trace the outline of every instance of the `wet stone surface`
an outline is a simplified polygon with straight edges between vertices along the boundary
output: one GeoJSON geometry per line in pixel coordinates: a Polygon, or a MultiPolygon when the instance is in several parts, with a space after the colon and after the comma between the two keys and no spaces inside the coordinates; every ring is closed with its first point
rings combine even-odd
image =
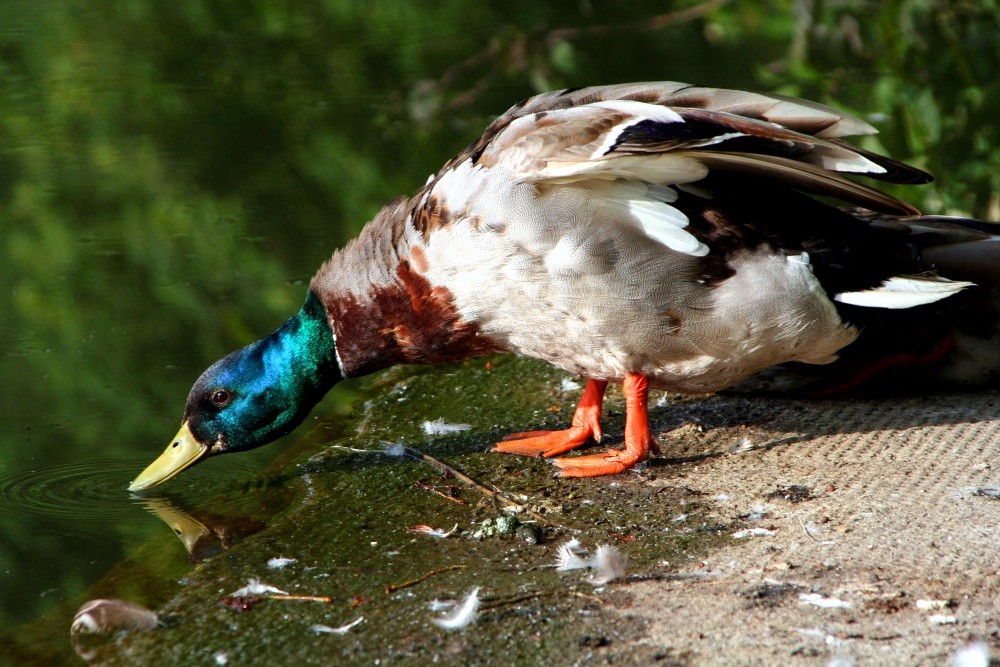
{"type": "MultiPolygon", "coordinates": [[[[706,515],[703,495],[679,482],[668,465],[612,478],[561,481],[545,461],[487,453],[489,445],[511,431],[566,426],[580,393],[562,390],[565,374],[538,363],[511,357],[495,357],[443,369],[395,369],[376,379],[348,427],[320,422],[301,444],[285,454],[259,485],[261,493],[281,495],[280,510],[231,541],[215,540],[204,558],[190,553],[191,567],[155,609],[173,622],[151,631],[123,633],[91,648],[95,664],[388,664],[437,662],[447,664],[670,664],[684,657],[669,646],[643,641],[646,623],[630,614],[632,585],[638,581],[671,581],[680,562],[688,568],[712,547],[730,540],[706,515]],[[617,547],[628,559],[627,577],[599,588],[589,583],[586,571],[555,572],[557,547],[573,537],[592,551],[605,544],[617,547]],[[432,601],[461,600],[477,586],[481,602],[477,622],[460,630],[445,630],[431,623],[451,610],[432,610],[432,601]],[[484,487],[501,490],[518,508],[411,456],[385,453],[391,444],[401,444],[446,463],[484,487]],[[289,593],[241,606],[222,602],[254,578],[289,593]],[[470,426],[465,430],[429,435],[425,421],[470,426]],[[365,620],[341,633],[313,631],[317,624],[339,629],[361,617],[365,620]],[[274,558],[290,559],[280,568],[267,566],[274,558]],[[448,537],[435,537],[428,529],[447,533],[458,526],[448,537]]],[[[623,415],[620,393],[611,391],[606,406],[604,447],[620,441],[623,415]]],[[[128,596],[128,577],[121,577],[120,597],[128,596]]],[[[212,533],[210,516],[196,522],[212,533]]]]}
{"type": "MultiPolygon", "coordinates": [[[[546,461],[486,453],[491,444],[512,431],[566,426],[581,389],[559,371],[525,359],[499,357],[434,369],[397,369],[375,378],[350,419],[318,420],[263,473],[242,483],[219,481],[217,496],[191,507],[169,485],[146,506],[165,523],[164,534],[139,548],[82,597],[0,638],[0,653],[16,664],[80,664],[67,635],[77,609],[93,598],[118,598],[149,608],[170,621],[153,630],[75,637],[72,643],[96,664],[627,664],[712,665],[720,663],[813,665],[848,659],[858,664],[943,664],[959,651],[1000,649],[996,623],[1000,584],[996,537],[1000,506],[988,491],[999,487],[1000,428],[996,392],[810,401],[733,395],[687,397],[653,394],[649,421],[662,454],[636,473],[588,480],[555,479],[546,461]],[[627,575],[600,588],[588,582],[600,568],[556,572],[556,559],[574,560],[559,548],[575,537],[597,561],[597,547],[609,544],[628,558],[627,575]],[[480,604],[476,623],[449,631],[434,623],[456,611],[439,603],[463,600],[477,588],[480,604]],[[286,593],[248,588],[252,578],[286,593]]],[[[604,408],[605,448],[620,443],[623,417],[621,394],[613,386],[604,408]]],[[[195,476],[228,464],[223,456],[192,471],[195,476]]]]}

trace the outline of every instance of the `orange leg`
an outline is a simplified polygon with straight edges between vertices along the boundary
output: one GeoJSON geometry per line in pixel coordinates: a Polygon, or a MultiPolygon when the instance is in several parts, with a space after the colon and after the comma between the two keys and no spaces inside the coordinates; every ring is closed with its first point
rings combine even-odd
{"type": "Polygon", "coordinates": [[[516,433],[506,436],[503,442],[497,443],[490,451],[536,457],[550,457],[560,455],[580,446],[592,438],[599,442],[602,435],[600,424],[600,414],[607,381],[589,379],[580,401],[573,416],[570,428],[564,430],[548,431],[531,431],[516,433]]]}
{"type": "Polygon", "coordinates": [[[647,415],[648,380],[644,375],[633,373],[626,376],[623,383],[623,391],[626,402],[626,418],[624,444],[625,450],[610,450],[601,454],[567,458],[559,458],[552,461],[561,469],[559,475],[563,477],[592,477],[619,473],[629,469],[637,463],[647,459],[654,445],[647,415]]]}

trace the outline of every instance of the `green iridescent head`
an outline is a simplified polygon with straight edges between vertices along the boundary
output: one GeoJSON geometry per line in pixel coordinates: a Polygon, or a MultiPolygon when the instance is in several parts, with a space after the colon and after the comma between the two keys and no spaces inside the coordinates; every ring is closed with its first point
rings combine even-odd
{"type": "Polygon", "coordinates": [[[300,424],[316,404],[342,377],[336,357],[335,345],[324,307],[311,291],[301,311],[270,335],[226,356],[207,369],[193,386],[187,400],[181,429],[162,455],[133,481],[128,490],[138,491],[158,485],[205,458],[222,453],[244,451],[265,445],[290,432],[300,424]]]}

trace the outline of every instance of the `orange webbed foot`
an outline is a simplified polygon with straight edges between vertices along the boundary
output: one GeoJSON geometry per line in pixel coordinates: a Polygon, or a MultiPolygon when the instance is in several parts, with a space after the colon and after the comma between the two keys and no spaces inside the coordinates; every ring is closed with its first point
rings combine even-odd
{"type": "Polygon", "coordinates": [[[594,477],[622,473],[648,457],[648,452],[626,450],[609,450],[601,454],[583,456],[567,458],[557,458],[551,462],[561,470],[556,474],[561,477],[594,477]]]}
{"type": "Polygon", "coordinates": [[[503,441],[495,444],[491,451],[534,457],[552,457],[565,453],[583,445],[593,437],[597,439],[589,427],[571,427],[563,430],[543,431],[535,431],[511,434],[505,437],[503,441]]]}
{"type": "Polygon", "coordinates": [[[637,463],[647,459],[651,450],[655,448],[648,422],[647,408],[648,388],[648,378],[639,374],[628,374],[623,383],[623,391],[626,401],[625,450],[613,450],[600,454],[569,458],[557,458],[551,462],[560,468],[559,477],[590,477],[621,473],[631,468],[637,463]]]}
{"type": "Polygon", "coordinates": [[[570,428],[562,430],[546,431],[529,431],[511,434],[505,437],[503,441],[495,445],[490,451],[536,457],[552,457],[565,453],[582,445],[591,440],[600,441],[602,434],[600,423],[600,413],[607,381],[590,379],[588,382],[572,420],[570,428]]]}

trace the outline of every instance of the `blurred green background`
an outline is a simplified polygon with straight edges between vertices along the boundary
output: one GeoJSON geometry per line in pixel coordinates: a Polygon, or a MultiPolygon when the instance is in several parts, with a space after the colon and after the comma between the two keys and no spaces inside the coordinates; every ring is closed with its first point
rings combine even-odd
{"type": "MultiPolygon", "coordinates": [[[[312,272],[394,195],[411,193],[494,117],[520,98],[552,88],[659,78],[779,92],[818,100],[863,116],[883,131],[862,144],[939,174],[930,187],[895,190],[928,212],[1000,218],[1000,4],[989,0],[678,2],[639,0],[532,2],[448,0],[302,1],[0,0],[0,357],[0,496],[10,477],[78,461],[128,462],[122,469],[136,473],[174,434],[190,382],[215,358],[272,330],[299,307],[312,272]]],[[[138,541],[166,528],[138,515],[82,527],[78,520],[33,510],[8,493],[0,502],[0,627],[22,621],[81,590],[138,541]]],[[[343,393],[323,406],[329,411],[349,400],[343,393]]]]}

